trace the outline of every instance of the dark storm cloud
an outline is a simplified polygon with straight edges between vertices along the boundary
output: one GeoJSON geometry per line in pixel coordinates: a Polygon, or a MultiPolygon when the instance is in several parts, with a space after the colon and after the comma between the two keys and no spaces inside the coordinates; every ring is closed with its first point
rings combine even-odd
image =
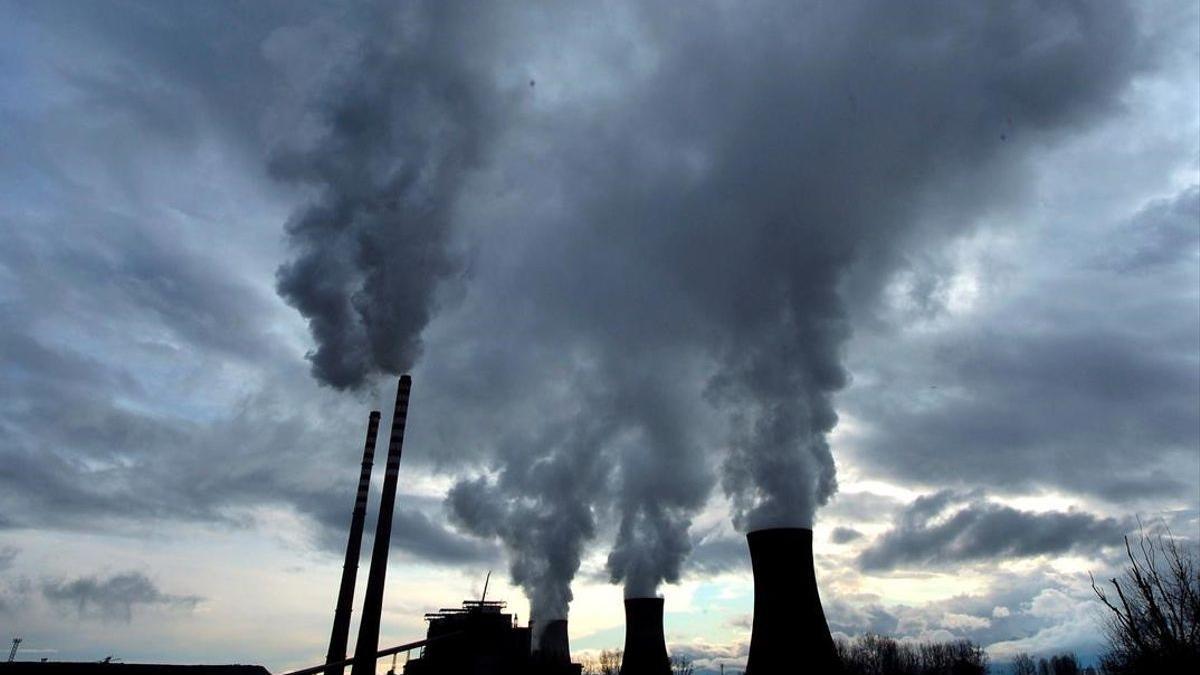
{"type": "MultiPolygon", "coordinates": [[[[85,144],[102,143],[119,158],[132,158],[132,148],[122,146],[125,134],[131,131],[143,142],[165,143],[171,152],[190,152],[216,134],[232,142],[225,149],[260,157],[265,145],[263,117],[286,91],[263,46],[275,30],[315,19],[314,4],[303,0],[267,0],[251,3],[195,3],[184,0],[164,0],[160,2],[132,2],[116,7],[84,3],[6,3],[15,36],[27,40],[30,47],[46,56],[39,65],[58,78],[55,89],[37,92],[50,100],[65,93],[85,109],[87,124],[114,132],[116,136],[93,138],[71,135],[85,144]]],[[[61,109],[52,109],[51,125],[60,121],[61,109]]],[[[54,161],[57,149],[50,145],[45,159],[54,161]]],[[[28,74],[40,85],[38,68],[28,74]]]]}
{"type": "MultiPolygon", "coordinates": [[[[451,565],[474,564],[498,560],[499,551],[475,538],[461,534],[445,526],[446,514],[440,499],[430,498],[401,493],[393,516],[392,551],[401,551],[420,559],[451,565]]],[[[333,554],[344,552],[350,517],[349,506],[353,492],[328,490],[307,496],[295,496],[294,501],[300,511],[312,517],[318,529],[314,538],[316,545],[333,554]]],[[[374,490],[369,496],[367,515],[364,528],[363,550],[370,550],[377,515],[378,495],[374,490]]]]}
{"type": "MultiPolygon", "coordinates": [[[[153,224],[141,222],[116,213],[96,210],[85,203],[72,203],[67,218],[78,218],[86,224],[72,225],[65,242],[46,232],[13,230],[0,233],[0,265],[13,277],[20,304],[8,304],[6,310],[23,320],[13,330],[33,322],[46,309],[72,313],[79,319],[91,319],[100,331],[115,319],[140,328],[136,341],[159,342],[165,348],[177,345],[192,349],[217,352],[229,358],[265,358],[269,356],[260,318],[271,313],[269,299],[244,281],[214,268],[215,261],[189,251],[153,224]]],[[[68,228],[65,219],[44,225],[68,228]]],[[[31,368],[45,363],[39,360],[29,364],[31,368]]]]}
{"type": "Polygon", "coordinates": [[[834,529],[831,534],[831,540],[837,544],[845,544],[862,538],[863,534],[859,531],[852,528],[839,526],[834,529]]]}
{"type": "Polygon", "coordinates": [[[866,634],[895,635],[900,621],[894,610],[890,610],[869,599],[830,597],[822,599],[822,605],[827,617],[831,632],[851,636],[866,634]]]}
{"type": "MultiPolygon", "coordinates": [[[[79,45],[99,70],[68,73],[83,101],[46,136],[86,141],[74,158],[14,142],[18,158],[3,173],[26,179],[26,163],[46,182],[17,193],[53,196],[31,207],[6,206],[5,218],[45,225],[3,262],[7,361],[3,452],[23,472],[0,487],[0,513],[25,525],[67,527],[85,520],[163,518],[236,519],[238,509],[281,505],[312,516],[324,547],[340,549],[353,485],[330,476],[359,432],[337,420],[364,406],[297,381],[282,363],[296,356],[285,322],[231,259],[258,224],[196,208],[196,239],[153,233],[179,215],[172,208],[142,209],[141,174],[177,175],[188,193],[213,156],[236,155],[255,167],[229,180],[257,180],[263,146],[274,150],[271,169],[298,208],[288,224],[291,257],[279,268],[278,289],[310,322],[315,374],[342,388],[413,364],[429,384],[431,447],[405,457],[465,477],[446,503],[460,524],[507,547],[515,577],[541,606],[564,612],[580,557],[593,537],[612,534],[608,573],[636,595],[676,579],[690,547],[690,520],[719,479],[735,505],[738,527],[808,523],[837,486],[826,434],[837,422],[830,396],[848,381],[842,359],[855,306],[868,303],[898,263],[897,248],[935,247],[998,201],[1020,193],[1026,159],[1107,115],[1144,52],[1125,4],[1096,6],[1022,2],[904,8],[869,4],[663,8],[505,6],[475,13],[456,3],[306,15],[307,5],[132,4],[116,10],[28,9],[55,45],[79,45]],[[62,193],[91,195],[57,219],[29,219],[62,193]],[[72,245],[47,233],[80,222],[94,224],[72,245]],[[160,407],[159,381],[191,391],[160,407]],[[124,159],[94,169],[112,183],[81,174],[96,157],[124,159]],[[224,389],[269,392],[206,402],[224,389]],[[145,361],[151,345],[176,354],[145,361]],[[113,350],[133,335],[140,351],[113,350]]],[[[441,561],[476,561],[491,549],[467,544],[426,504],[398,515],[412,550],[441,561]]],[[[699,567],[736,564],[741,538],[698,545],[699,567]]],[[[271,246],[249,251],[267,269],[281,262],[271,246]]],[[[33,116],[9,127],[35,137],[33,116]]]]}
{"type": "Polygon", "coordinates": [[[1002,303],[900,346],[885,335],[870,337],[858,370],[874,382],[869,398],[849,392],[846,406],[864,423],[862,436],[852,444],[856,460],[897,479],[933,486],[949,484],[1018,490],[1041,486],[1092,494],[1133,507],[1150,499],[1191,497],[1198,476],[1193,454],[1200,443],[1196,412],[1200,407],[1200,380],[1195,349],[1200,323],[1194,290],[1198,283],[1200,203],[1194,186],[1170,198],[1153,202],[1127,221],[1099,231],[1098,244],[1086,244],[1044,261],[1032,262],[1036,250],[1020,251],[1030,257],[1023,287],[1002,303]]]}
{"type": "Polygon", "coordinates": [[[266,34],[262,23],[247,22],[223,37],[204,36],[222,22],[221,12],[176,4],[193,22],[175,23],[166,3],[101,11],[94,7],[41,3],[19,8],[6,28],[29,42],[28,69],[17,71],[36,82],[40,113],[4,106],[4,127],[15,130],[0,166],[6,177],[13,163],[31,168],[19,181],[2,183],[5,197],[0,216],[0,311],[0,426],[4,431],[3,459],[17,470],[0,474],[0,508],[15,527],[100,525],[103,520],[210,515],[222,492],[192,491],[214,467],[235,466],[236,438],[206,448],[221,432],[211,434],[192,417],[213,392],[197,397],[185,373],[207,367],[210,374],[268,362],[272,354],[263,320],[273,316],[272,296],[257,289],[233,263],[234,253],[197,246],[203,235],[224,239],[225,230],[196,234],[181,224],[213,215],[201,196],[211,185],[195,167],[202,140],[234,155],[247,130],[232,121],[234,93],[221,87],[243,88],[257,60],[246,55],[266,34]],[[183,199],[165,177],[172,161],[191,166],[183,199]],[[211,51],[219,43],[245,62],[237,69],[211,51]]]}
{"type": "Polygon", "coordinates": [[[199,597],[168,594],[160,590],[148,577],[138,572],[127,572],[104,577],[93,576],[81,577],[71,580],[47,581],[43,583],[41,590],[44,597],[52,603],[68,610],[74,610],[80,618],[95,618],[103,620],[119,619],[128,622],[132,620],[136,606],[150,607],[154,606],[190,610],[203,601],[199,597]]]}
{"type": "Polygon", "coordinates": [[[604,14],[572,9],[526,12],[519,7],[484,18],[440,7],[381,17],[380,24],[402,36],[379,48],[368,37],[362,60],[327,90],[326,129],[309,151],[281,160],[280,171],[316,186],[319,197],[289,225],[299,256],[281,270],[280,289],[311,320],[316,374],[336,386],[354,386],[371,374],[409,367],[425,332],[434,331],[448,344],[428,360],[455,358],[465,369],[522,351],[545,357],[511,401],[481,378],[474,394],[514,412],[511,425],[535,428],[524,436],[499,428],[480,453],[496,480],[463,480],[450,502],[461,522],[484,536],[499,536],[512,551],[542,547],[541,558],[514,566],[572,577],[598,514],[611,507],[618,523],[608,571],[633,594],[644,594],[677,575],[692,514],[704,501],[716,461],[739,528],[808,524],[837,487],[827,434],[837,422],[830,396],[848,380],[840,359],[850,330],[848,301],[873,297],[895,263],[894,247],[958,234],[957,225],[1019,187],[1024,156],[1101,118],[1136,68],[1137,32],[1125,5],[948,4],[914,10],[856,4],[834,8],[716,7],[684,13],[635,8],[619,15],[614,35],[588,35],[572,55],[551,63],[526,41],[529,30],[547,27],[566,35],[604,14]],[[526,522],[500,523],[469,507],[471,491],[485,492],[496,513],[529,519],[523,500],[562,514],[554,552],[526,522]],[[577,407],[584,401],[597,428],[573,438],[536,431],[562,422],[561,413],[538,419],[547,404],[577,407]],[[456,241],[469,256],[459,305],[449,311],[437,300],[457,271],[456,241]],[[722,436],[707,440],[687,430],[715,407],[722,436]],[[525,71],[539,81],[519,95],[502,87],[525,71]],[[562,486],[540,484],[541,476],[563,474],[581,466],[562,486]],[[658,382],[649,371],[682,373],[658,382]],[[618,85],[589,89],[608,75],[618,85]],[[386,242],[392,260],[373,257],[386,242]],[[575,83],[575,69],[595,76],[575,83]]]}
{"type": "MultiPolygon", "coordinates": [[[[0,106],[6,151],[0,159],[0,283],[0,427],[6,436],[0,454],[11,471],[0,472],[0,524],[12,528],[120,529],[168,518],[246,526],[257,508],[289,508],[311,517],[314,544],[333,553],[341,550],[353,492],[351,472],[327,472],[328,466],[351,466],[356,429],[345,421],[366,406],[360,401],[323,397],[291,363],[295,352],[279,322],[290,313],[261,282],[274,260],[275,219],[262,237],[253,233],[269,196],[264,152],[283,132],[290,96],[301,97],[309,84],[271,59],[293,67],[308,50],[338,42],[305,24],[315,17],[304,3],[256,3],[252,6],[168,2],[124,5],[118,9],[43,3],[16,8],[4,34],[24,46],[17,72],[44,108],[35,115],[20,107],[0,106]]],[[[394,546],[419,557],[457,564],[493,555],[486,547],[439,524],[438,503],[400,506],[394,546]]],[[[347,12],[345,30],[354,30],[358,16],[347,12]]],[[[305,76],[318,79],[321,68],[310,68],[305,76]]]]}
{"type": "MultiPolygon", "coordinates": [[[[985,15],[961,8],[900,22],[910,35],[883,18],[853,11],[798,17],[741,7],[735,16],[652,17],[648,21],[657,65],[618,110],[602,109],[593,123],[597,130],[577,133],[565,161],[587,227],[555,232],[539,250],[561,251],[574,265],[557,260],[531,284],[514,291],[534,295],[543,314],[562,308],[553,320],[588,338],[608,364],[629,358],[637,339],[649,350],[666,340],[684,355],[700,352],[708,370],[707,399],[733,423],[722,480],[740,527],[811,523],[813,510],[834,491],[833,464],[824,436],[836,421],[828,396],[845,382],[839,355],[849,330],[841,288],[873,288],[886,278],[888,248],[907,237],[921,237],[922,209],[946,209],[960,217],[983,205],[1014,179],[1005,162],[1025,148],[1005,132],[1006,120],[1016,119],[1023,132],[1046,140],[1063,124],[1084,124],[1085,111],[1114,92],[1128,73],[1131,38],[1108,17],[1054,10],[1035,18],[1026,4],[985,15]],[[1114,37],[1123,57],[1095,71],[1087,54],[1114,37]],[[789,42],[777,30],[797,26],[805,39],[789,42]],[[1021,49],[1043,38],[1056,47],[1049,52],[1021,49]],[[845,52],[844,45],[874,44],[875,53],[845,52]],[[910,52],[908,38],[926,46],[910,52]],[[833,88],[838,96],[811,96],[833,88]],[[1072,25],[1086,27],[1070,38],[1072,25]]],[[[609,366],[598,371],[617,388],[623,383],[609,366]]]]}
{"type": "Polygon", "coordinates": [[[1192,186],[1174,197],[1158,200],[1148,205],[1125,225],[1120,233],[1120,248],[1114,247],[1102,261],[1112,266],[1116,271],[1128,273],[1148,272],[1178,264],[1194,264],[1200,255],[1200,186],[1192,186]]]}
{"type": "Polygon", "coordinates": [[[942,491],[916,500],[900,514],[893,529],[877,538],[857,559],[861,568],[870,572],[912,567],[945,566],[957,563],[1071,553],[1090,553],[1118,545],[1129,526],[1112,518],[1102,518],[1078,511],[1056,512],[1028,512],[985,501],[982,497],[947,491],[942,491]]]}
{"type": "Polygon", "coordinates": [[[702,574],[715,574],[732,570],[749,570],[750,562],[748,546],[744,537],[721,535],[702,536],[694,545],[687,561],[688,568],[702,574]]]}
{"type": "MultiPolygon", "coordinates": [[[[0,256],[1,267],[20,281],[21,295],[4,307],[12,321],[0,325],[0,370],[5,403],[0,404],[0,427],[5,430],[4,461],[10,470],[0,474],[0,517],[6,527],[57,527],[72,529],[164,519],[245,523],[245,511],[261,505],[282,505],[313,516],[316,544],[334,553],[342,548],[353,491],[350,472],[322,476],[319,467],[327,461],[349,466],[351,430],[327,416],[335,409],[358,410],[359,405],[325,408],[315,401],[297,402],[279,391],[243,398],[219,418],[200,423],[178,409],[136,404],[152,396],[136,366],[182,356],[202,362],[269,355],[254,317],[262,310],[253,295],[162,243],[131,237],[120,247],[86,246],[79,240],[49,259],[44,241],[13,233],[0,256]],[[102,342],[107,335],[144,335],[144,326],[156,326],[173,345],[130,346],[126,360],[84,354],[72,347],[34,334],[31,327],[48,316],[38,306],[71,312],[75,319],[101,313],[106,317],[92,337],[102,342]],[[80,296],[79,281],[61,277],[58,270],[74,270],[90,284],[89,302],[80,296]],[[149,266],[121,263],[138,257],[157,262],[149,266]]],[[[421,557],[448,563],[474,562],[490,554],[486,548],[445,528],[423,511],[404,505],[398,510],[394,539],[395,547],[421,557]]],[[[436,514],[437,503],[425,508],[436,514]]]]}
{"type": "MultiPolygon", "coordinates": [[[[61,408],[46,410],[46,419],[56,420],[53,433],[31,438],[14,434],[6,450],[6,464],[13,470],[0,475],[0,507],[15,526],[78,529],[82,522],[120,527],[122,523],[167,519],[246,524],[246,510],[259,506],[284,506],[310,516],[315,527],[314,544],[333,553],[343,550],[353,492],[351,471],[323,477],[318,467],[327,462],[349,466],[348,443],[341,443],[328,432],[277,406],[277,400],[247,401],[238,415],[203,426],[178,418],[155,418],[80,393],[53,389],[54,383],[42,378],[37,385],[61,408]],[[287,458],[293,455],[307,457],[308,468],[294,466],[287,458]],[[163,448],[172,448],[171,462],[163,463],[163,448]],[[333,454],[321,451],[324,442],[333,454]]],[[[434,517],[440,504],[415,505],[420,501],[410,497],[397,511],[392,546],[418,557],[450,564],[477,562],[493,555],[487,548],[446,528],[434,517]]],[[[34,426],[36,422],[4,415],[0,419],[18,428],[34,426]]]]}

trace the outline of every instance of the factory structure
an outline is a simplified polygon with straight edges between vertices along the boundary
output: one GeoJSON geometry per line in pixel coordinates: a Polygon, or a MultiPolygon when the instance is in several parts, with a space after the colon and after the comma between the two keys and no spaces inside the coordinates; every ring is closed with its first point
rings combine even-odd
{"type": "MultiPolygon", "coordinates": [[[[424,615],[428,625],[425,639],[380,650],[379,634],[391,531],[412,381],[406,374],[399,379],[388,442],[384,479],[359,627],[352,656],[347,655],[352,607],[381,413],[370,412],[343,568],[325,662],[287,675],[346,675],[375,675],[378,659],[406,652],[411,656],[397,675],[581,675],[582,666],[572,661],[566,619],[521,626],[502,601],[487,600],[485,587],[483,597],[424,615]]],[[[754,578],[754,612],[746,675],[835,675],[841,668],[821,604],[815,577],[812,529],[776,528],[751,531],[747,537],[754,578]]],[[[664,600],[658,596],[625,599],[625,639],[620,675],[670,675],[671,669],[664,633],[664,600]]],[[[236,675],[267,672],[259,666],[187,666],[132,664],[94,664],[103,666],[102,675],[236,675]]],[[[91,664],[13,662],[11,653],[9,663],[0,663],[0,675],[51,675],[95,670],[91,664]]]]}
{"type": "Polygon", "coordinates": [[[351,666],[351,675],[374,675],[377,659],[390,653],[420,651],[404,665],[404,675],[580,675],[582,666],[571,661],[566,620],[552,621],[535,631],[533,625],[519,626],[514,617],[504,611],[505,603],[486,600],[486,586],[481,600],[463,602],[461,608],[443,609],[425,615],[428,625],[426,639],[380,652],[378,641],[391,528],[411,390],[411,378],[406,374],[399,379],[391,425],[386,466],[360,625],[353,657],[346,658],[351,612],[380,416],[379,411],[370,412],[361,468],[325,666],[299,671],[292,675],[343,675],[346,664],[351,666]],[[531,643],[534,633],[541,633],[536,645],[531,643]]]}
{"type": "MultiPolygon", "coordinates": [[[[349,620],[380,413],[370,413],[359,484],[351,523],[345,563],[324,675],[343,675],[344,664],[352,664],[352,675],[373,674],[377,658],[401,650],[420,650],[404,666],[403,675],[581,675],[581,665],[571,661],[567,620],[550,621],[544,626],[520,626],[503,602],[486,600],[486,582],[483,598],[463,602],[460,608],[442,609],[425,615],[428,625],[426,639],[390,650],[378,651],[378,635],[388,545],[412,379],[403,375],[399,383],[389,445],[387,465],[362,618],[355,654],[362,658],[345,659],[349,620]]],[[[840,666],[819,597],[814,568],[812,530],[803,528],[775,528],[752,531],[747,536],[754,578],[755,599],[751,639],[746,675],[777,675],[797,673],[835,674],[840,666]]],[[[620,675],[670,675],[671,667],[664,634],[664,600],[656,596],[625,599],[625,639],[620,675]]],[[[292,675],[316,675],[319,667],[292,675]]]]}

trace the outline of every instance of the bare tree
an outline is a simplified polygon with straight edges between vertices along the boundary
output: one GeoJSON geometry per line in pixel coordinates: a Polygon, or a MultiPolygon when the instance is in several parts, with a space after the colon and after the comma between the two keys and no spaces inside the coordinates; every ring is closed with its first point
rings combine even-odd
{"type": "Polygon", "coordinates": [[[600,675],[619,675],[623,656],[623,651],[619,649],[603,650],[599,657],[600,675]]]}
{"type": "Polygon", "coordinates": [[[835,640],[835,647],[841,661],[843,675],[985,675],[988,671],[988,657],[980,646],[965,640],[946,643],[902,643],[891,637],[867,634],[850,641],[835,640]]]}
{"type": "Polygon", "coordinates": [[[1036,661],[1028,654],[1023,652],[1016,655],[1012,663],[1012,667],[1011,671],[1013,675],[1038,675],[1038,667],[1036,661]]]}
{"type": "Polygon", "coordinates": [[[622,650],[615,649],[613,650],[604,650],[596,657],[584,658],[582,665],[582,675],[619,675],[622,657],[622,650]]]}
{"type": "Polygon", "coordinates": [[[1114,675],[1132,675],[1145,673],[1196,672],[1200,665],[1200,581],[1194,552],[1184,547],[1164,527],[1152,536],[1141,530],[1136,544],[1125,538],[1127,563],[1122,576],[1108,580],[1112,590],[1097,585],[1093,576],[1091,589],[1109,611],[1105,627],[1110,651],[1101,659],[1104,672],[1114,675]]]}
{"type": "Polygon", "coordinates": [[[673,675],[693,675],[695,671],[693,661],[689,658],[685,656],[673,656],[669,659],[673,675]]]}
{"type": "Polygon", "coordinates": [[[1080,675],[1080,670],[1076,656],[1073,653],[1056,655],[1048,659],[1042,658],[1039,663],[1039,674],[1044,672],[1048,675],[1080,675]]]}

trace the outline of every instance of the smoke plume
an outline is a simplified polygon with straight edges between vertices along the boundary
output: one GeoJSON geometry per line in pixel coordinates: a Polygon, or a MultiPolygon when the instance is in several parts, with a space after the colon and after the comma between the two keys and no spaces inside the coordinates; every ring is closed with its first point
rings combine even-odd
{"type": "Polygon", "coordinates": [[[508,553],[510,578],[526,592],[535,625],[543,628],[548,622],[567,618],[572,594],[570,584],[579,568],[585,544],[595,535],[594,501],[605,478],[602,450],[612,428],[603,412],[588,407],[540,432],[534,437],[515,439],[503,448],[497,476],[460,480],[446,496],[452,514],[461,525],[478,536],[500,539],[508,553]]]}
{"type": "Polygon", "coordinates": [[[454,46],[469,37],[463,33],[462,8],[433,3],[411,6],[407,11],[370,13],[377,22],[351,51],[359,55],[319,102],[322,130],[306,147],[280,149],[270,166],[276,177],[313,188],[313,200],[294,214],[287,226],[288,241],[296,254],[277,271],[278,292],[307,319],[317,348],[308,354],[315,378],[340,389],[360,387],[374,373],[398,374],[411,368],[421,351],[421,332],[436,310],[434,300],[438,283],[457,272],[461,264],[447,249],[452,209],[465,174],[478,162],[497,107],[454,46]]]}
{"type": "Polygon", "coordinates": [[[692,548],[688,534],[692,514],[704,504],[712,487],[711,471],[702,454],[704,441],[689,430],[687,399],[675,391],[686,375],[653,360],[629,367],[630,359],[625,359],[625,368],[618,362],[606,367],[606,372],[619,378],[620,387],[615,387],[620,407],[616,417],[628,425],[624,443],[615,449],[616,483],[613,488],[617,526],[616,538],[607,560],[607,569],[613,583],[623,583],[626,597],[653,597],[662,583],[678,582],[684,561],[692,548]]]}
{"type": "MultiPolygon", "coordinates": [[[[512,578],[527,591],[539,621],[566,617],[572,581],[591,538],[613,533],[607,573],[632,596],[652,595],[661,583],[678,580],[692,518],[719,479],[738,529],[808,525],[838,487],[828,436],[838,421],[832,396],[849,381],[841,360],[854,317],[869,314],[880,290],[909,253],[965,233],[989,209],[1022,190],[1026,157],[1108,110],[1136,65],[1133,20],[1124,5],[1029,2],[904,4],[883,3],[646,5],[552,6],[510,4],[488,17],[445,9],[427,24],[392,26],[396,38],[364,52],[363,64],[331,99],[329,131],[311,150],[281,159],[279,173],[318,187],[319,198],[288,225],[299,256],[280,270],[280,291],[311,320],[314,373],[336,387],[356,386],[373,372],[408,368],[420,350],[422,331],[437,331],[423,365],[461,386],[463,425],[479,424],[487,444],[466,454],[477,476],[460,480],[446,500],[459,525],[507,546],[512,578]],[[439,284],[467,269],[461,302],[452,308],[435,305],[439,284]],[[461,240],[464,260],[449,254],[451,235],[461,240]],[[522,95],[495,94],[518,82],[522,95]]],[[[465,470],[448,455],[442,466],[461,475],[465,470]]]]}

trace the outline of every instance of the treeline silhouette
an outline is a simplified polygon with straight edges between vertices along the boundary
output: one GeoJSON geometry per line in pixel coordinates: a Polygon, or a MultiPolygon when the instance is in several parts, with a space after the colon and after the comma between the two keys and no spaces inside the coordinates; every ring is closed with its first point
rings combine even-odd
{"type": "Polygon", "coordinates": [[[914,643],[902,642],[887,636],[868,634],[850,640],[838,639],[835,644],[843,665],[843,675],[985,675],[988,671],[988,657],[981,646],[966,640],[943,643],[925,642],[914,643]]]}
{"type": "Polygon", "coordinates": [[[1036,659],[1025,653],[1020,653],[1015,658],[1009,671],[1013,675],[1098,675],[1094,667],[1081,668],[1074,654],[1062,654],[1046,658],[1036,659]]]}
{"type": "MultiPolygon", "coordinates": [[[[582,659],[582,675],[620,675],[623,650],[618,649],[604,650],[594,657],[586,657],[582,659]]],[[[694,675],[695,667],[691,659],[685,656],[678,655],[670,657],[670,666],[672,675],[694,675]]]]}

